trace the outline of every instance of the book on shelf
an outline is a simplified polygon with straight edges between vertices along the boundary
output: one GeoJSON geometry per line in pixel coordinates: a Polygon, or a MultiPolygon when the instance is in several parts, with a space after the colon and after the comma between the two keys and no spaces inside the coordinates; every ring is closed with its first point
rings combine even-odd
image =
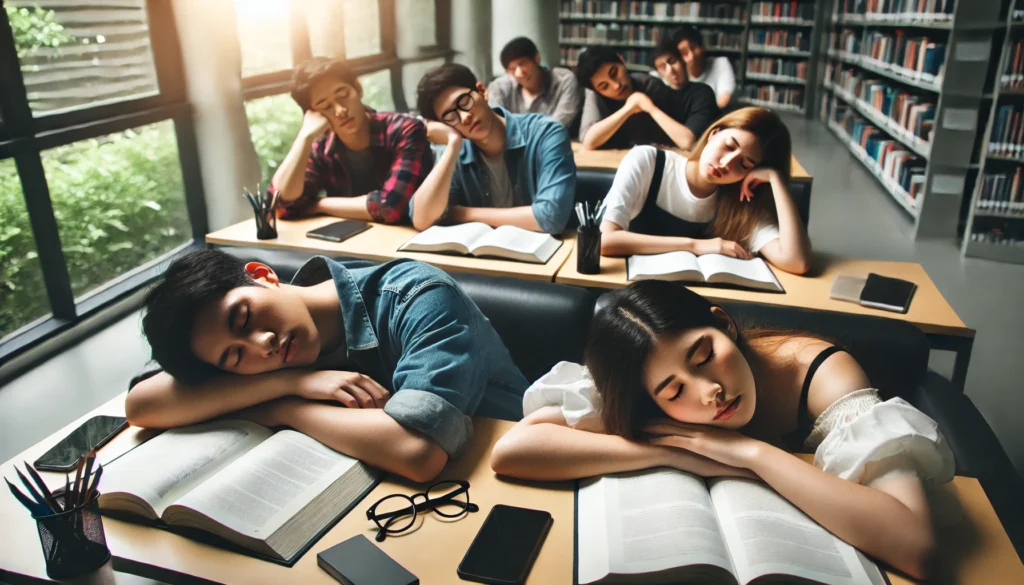
{"type": "Polygon", "coordinates": [[[859,55],[889,67],[902,74],[932,82],[941,77],[945,61],[946,44],[941,42],[935,42],[924,36],[908,37],[903,30],[899,29],[893,32],[866,31],[859,55]]]}
{"type": "Polygon", "coordinates": [[[929,142],[934,129],[935,109],[935,104],[917,95],[902,90],[882,81],[876,80],[864,80],[855,95],[870,107],[879,112],[891,120],[900,128],[904,129],[911,136],[925,143],[929,142]]]}
{"type": "Polygon", "coordinates": [[[955,0],[837,0],[835,14],[841,18],[847,16],[862,16],[869,20],[888,21],[917,20],[924,21],[947,21],[952,19],[955,4],[955,0]]]}
{"type": "Polygon", "coordinates": [[[1017,89],[1024,86],[1024,39],[1015,39],[1008,48],[1009,52],[1005,60],[1003,69],[1000,76],[1000,87],[1004,89],[1017,89]]]}
{"type": "Polygon", "coordinates": [[[807,60],[797,60],[785,58],[761,57],[749,57],[746,63],[746,73],[753,74],[770,75],[793,78],[803,80],[807,80],[808,64],[807,60]]]}
{"type": "Polygon", "coordinates": [[[782,22],[799,21],[813,21],[815,6],[813,2],[800,2],[793,0],[786,1],[767,1],[753,2],[751,8],[751,19],[774,20],[782,22]]]}
{"type": "Polygon", "coordinates": [[[1013,173],[987,173],[982,175],[980,188],[976,206],[978,210],[1008,214],[1024,214],[1024,183],[1022,183],[1022,167],[1018,165],[1013,173]]]}
{"type": "Polygon", "coordinates": [[[847,106],[835,103],[832,108],[831,123],[839,126],[848,137],[851,143],[869,162],[869,167],[899,190],[910,200],[903,200],[908,206],[914,206],[924,189],[925,179],[926,161],[908,150],[900,143],[859,115],[847,106]]]}
{"type": "Polygon", "coordinates": [[[716,19],[741,20],[745,19],[743,7],[735,4],[719,4],[695,1],[684,2],[611,0],[561,0],[559,7],[561,17],[566,18],[578,17],[628,19],[648,19],[690,21],[711,18],[716,19]]]}
{"type": "Polygon", "coordinates": [[[726,285],[775,292],[784,292],[783,288],[767,263],[761,257],[745,260],[719,254],[707,254],[699,256],[687,251],[674,251],[659,254],[633,255],[627,259],[627,277],[629,281],[650,280],[663,280],[716,285],[726,285]]]}
{"type": "Polygon", "coordinates": [[[494,228],[478,221],[450,226],[433,226],[414,236],[399,248],[399,251],[451,253],[481,257],[493,257],[530,263],[545,264],[561,246],[562,242],[545,233],[539,233],[508,225],[494,228]]]}
{"type": "Polygon", "coordinates": [[[1010,158],[1024,158],[1024,108],[1016,105],[1000,105],[997,110],[992,126],[987,147],[987,154],[1010,158]]]}
{"type": "Polygon", "coordinates": [[[104,514],[157,526],[202,541],[289,566],[375,486],[381,473],[294,430],[274,432],[255,423],[239,420],[222,420],[165,431],[106,465],[99,505],[104,514]]]}
{"type": "Polygon", "coordinates": [[[604,44],[613,43],[640,46],[654,46],[660,41],[664,32],[662,27],[642,24],[599,23],[579,22],[563,22],[560,26],[559,34],[560,42],[583,42],[597,44],[604,44]]]}
{"type": "Polygon", "coordinates": [[[798,30],[753,29],[748,32],[748,46],[753,48],[770,49],[777,49],[781,51],[801,51],[806,52],[810,51],[811,36],[808,31],[798,30]]]}
{"type": "Polygon", "coordinates": [[[803,88],[783,85],[775,85],[770,83],[762,85],[758,82],[753,83],[747,83],[742,86],[740,95],[744,98],[786,106],[790,106],[799,108],[803,106],[804,91],[803,88]]]}
{"type": "Polygon", "coordinates": [[[834,585],[880,585],[886,582],[878,566],[856,549],[830,533],[764,483],[743,478],[703,478],[673,469],[658,468],[581,480],[576,495],[576,529],[577,581],[580,585],[643,583],[759,584],[766,583],[826,583],[834,585]]]}

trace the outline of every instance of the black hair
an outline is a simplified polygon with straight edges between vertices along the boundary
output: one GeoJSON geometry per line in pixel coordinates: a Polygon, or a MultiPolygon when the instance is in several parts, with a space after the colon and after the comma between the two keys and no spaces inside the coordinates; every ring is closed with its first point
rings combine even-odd
{"type": "Polygon", "coordinates": [[[651,58],[650,63],[653,66],[658,57],[665,55],[673,55],[680,59],[680,54],[677,45],[679,44],[672,39],[672,38],[665,36],[659,42],[654,51],[651,52],[651,58]]]}
{"type": "Polygon", "coordinates": [[[600,67],[606,63],[616,63],[624,66],[620,55],[613,49],[609,47],[597,46],[594,46],[585,48],[579,55],[575,72],[579,85],[585,88],[593,89],[591,79],[597,72],[600,67]]]}
{"type": "Polygon", "coordinates": [[[291,96],[304,112],[311,109],[310,87],[318,80],[325,77],[329,77],[338,79],[345,83],[354,87],[358,87],[359,83],[354,73],[341,61],[324,57],[314,57],[296,65],[293,71],[291,96]]]}
{"type": "Polygon", "coordinates": [[[417,108],[423,119],[437,121],[438,119],[434,111],[434,101],[444,90],[450,87],[464,87],[471,90],[475,90],[478,83],[477,77],[468,67],[455,63],[447,63],[428,71],[419,82],[417,88],[417,108]]]}
{"type": "Polygon", "coordinates": [[[169,375],[186,384],[196,384],[223,372],[214,366],[200,360],[191,350],[191,336],[194,322],[201,305],[210,300],[221,298],[231,290],[241,286],[258,286],[247,274],[243,261],[220,250],[200,250],[185,254],[172,262],[164,275],[164,280],[149,291],[144,302],[146,313],[142,321],[143,331],[151,347],[152,357],[169,375]]]}
{"type": "Polygon", "coordinates": [[[664,416],[654,401],[644,389],[644,372],[647,360],[658,338],[700,327],[723,327],[723,322],[712,313],[712,304],[703,297],[676,283],[652,280],[637,282],[609,295],[610,300],[595,316],[591,325],[585,350],[585,361],[602,399],[602,418],[607,432],[636,440],[645,423],[659,416],[664,416]]]}
{"type": "Polygon", "coordinates": [[[539,52],[537,47],[533,41],[526,37],[521,36],[513,39],[504,46],[500,53],[500,59],[503,69],[507,69],[510,62],[516,59],[524,58],[534,59],[539,52]]]}
{"type": "Polygon", "coordinates": [[[686,25],[679,28],[674,31],[671,36],[672,43],[676,46],[684,40],[688,41],[691,48],[702,47],[703,45],[703,38],[700,32],[693,26],[686,25]]]}

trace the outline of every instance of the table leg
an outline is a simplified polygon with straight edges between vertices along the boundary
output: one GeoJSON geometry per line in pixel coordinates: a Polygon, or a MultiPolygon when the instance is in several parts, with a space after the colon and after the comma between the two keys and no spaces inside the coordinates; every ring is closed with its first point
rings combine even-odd
{"type": "Polygon", "coordinates": [[[955,353],[955,358],[952,376],[950,381],[953,387],[961,392],[965,389],[968,368],[973,348],[974,337],[951,336],[934,334],[928,335],[931,348],[934,349],[951,351],[955,353]]]}

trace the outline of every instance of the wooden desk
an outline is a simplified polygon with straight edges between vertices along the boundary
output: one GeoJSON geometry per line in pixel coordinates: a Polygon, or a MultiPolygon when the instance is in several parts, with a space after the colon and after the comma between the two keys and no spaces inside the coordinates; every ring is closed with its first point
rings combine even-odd
{"type": "Polygon", "coordinates": [[[399,258],[410,258],[434,265],[447,271],[470,272],[552,282],[558,270],[571,253],[575,232],[570,232],[563,238],[564,243],[550,260],[544,265],[489,258],[485,259],[466,256],[430,253],[398,252],[399,248],[418,232],[412,227],[381,224],[373,224],[371,228],[341,243],[330,242],[306,237],[306,232],[340,220],[334,217],[320,216],[302,219],[278,221],[278,238],[271,240],[257,240],[254,220],[247,220],[206,235],[206,243],[227,246],[244,246],[285,249],[331,256],[341,256],[383,262],[399,258]]]}
{"type": "MultiPolygon", "coordinates": [[[[572,142],[572,148],[576,164],[578,168],[594,170],[607,170],[613,172],[619,167],[623,158],[628,151],[624,149],[594,150],[584,148],[580,142],[572,142]]],[[[811,183],[813,178],[795,157],[791,155],[792,173],[792,181],[811,183]]],[[[670,150],[686,155],[686,153],[676,148],[670,150]]]]}
{"type": "MultiPolygon", "coordinates": [[[[571,483],[539,483],[499,479],[489,468],[489,454],[496,440],[513,425],[508,422],[477,418],[472,442],[464,457],[444,470],[442,478],[466,479],[471,483],[470,498],[481,510],[450,523],[431,513],[419,517],[414,531],[378,543],[385,552],[420,578],[424,585],[459,583],[455,569],[492,506],[501,503],[546,510],[553,515],[554,523],[527,582],[531,585],[571,585],[573,561],[574,493],[571,483]]],[[[203,545],[164,531],[111,519],[103,519],[107,541],[114,557],[114,570],[172,582],[202,580],[228,583],[265,584],[294,583],[330,585],[336,582],[316,565],[316,553],[359,533],[373,538],[372,524],[365,519],[365,510],[379,498],[395,492],[414,493],[423,487],[403,480],[386,479],[321,539],[294,567],[288,568],[203,545]]],[[[1024,583],[1024,569],[977,480],[958,476],[946,489],[963,510],[958,524],[939,529],[942,583],[1024,583]]],[[[46,581],[44,561],[33,520],[6,489],[0,492],[0,521],[4,527],[0,548],[0,578],[13,584],[46,581]]],[[[123,414],[124,393],[0,466],[0,474],[13,478],[13,462],[32,461],[88,417],[98,414],[123,414]]],[[[132,427],[100,451],[101,460],[110,459],[134,445],[146,434],[132,427]]],[[[894,585],[912,583],[899,575],[889,574],[894,585]]],[[[64,479],[56,474],[44,474],[55,485],[64,479]]]]}
{"type": "MultiPolygon", "coordinates": [[[[964,387],[975,331],[965,325],[939,291],[921,265],[916,263],[863,260],[816,254],[812,271],[806,276],[797,276],[775,268],[773,270],[786,292],[781,294],[703,286],[688,287],[714,301],[736,301],[778,305],[844,313],[872,315],[911,322],[927,334],[932,348],[956,352],[956,359],[952,382],[960,390],[964,387]],[[854,303],[834,300],[828,297],[832,282],[838,274],[865,276],[870,272],[911,281],[919,285],[907,314],[901,314],[864,307],[854,303]]],[[[622,288],[628,285],[625,259],[601,257],[601,273],[594,275],[580,274],[577,270],[576,247],[556,276],[556,282],[586,287],[622,288]]]]}

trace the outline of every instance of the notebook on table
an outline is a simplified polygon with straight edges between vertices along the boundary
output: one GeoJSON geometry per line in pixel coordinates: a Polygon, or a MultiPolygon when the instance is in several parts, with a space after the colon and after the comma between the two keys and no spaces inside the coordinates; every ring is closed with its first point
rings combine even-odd
{"type": "Polygon", "coordinates": [[[773,292],[784,292],[784,289],[766,262],[760,258],[745,260],[719,254],[707,254],[699,256],[686,251],[675,251],[658,254],[630,256],[627,260],[627,278],[631,281],[654,279],[700,284],[733,286],[773,292]]]}
{"type": "Polygon", "coordinates": [[[493,228],[479,221],[451,226],[433,226],[416,235],[400,247],[398,251],[450,253],[480,257],[493,257],[530,263],[546,264],[563,243],[548,234],[534,232],[513,226],[502,226],[493,228]]]}
{"type": "Polygon", "coordinates": [[[666,467],[581,480],[576,493],[575,584],[689,583],[706,585],[727,585],[789,582],[847,585],[882,585],[890,582],[876,564],[854,548],[827,531],[761,481],[736,478],[705,479],[666,467]]]}
{"type": "Polygon", "coordinates": [[[840,275],[835,278],[830,290],[830,298],[857,303],[863,306],[900,313],[907,313],[909,307],[917,288],[915,283],[900,279],[888,277],[873,273],[869,273],[866,278],[847,275],[840,275]]]}
{"type": "Polygon", "coordinates": [[[162,528],[202,542],[290,567],[380,481],[382,473],[293,430],[274,432],[255,423],[239,420],[221,420],[166,431],[106,465],[98,504],[105,515],[162,528]]]}

